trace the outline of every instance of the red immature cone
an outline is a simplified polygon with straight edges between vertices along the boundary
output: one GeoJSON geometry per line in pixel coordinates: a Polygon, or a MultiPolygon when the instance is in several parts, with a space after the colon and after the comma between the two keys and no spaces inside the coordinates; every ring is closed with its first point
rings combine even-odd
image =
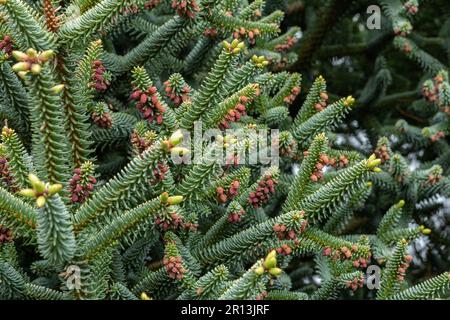
{"type": "Polygon", "coordinates": [[[5,227],[6,226],[0,225],[0,245],[4,243],[11,242],[13,241],[13,237],[12,232],[10,229],[5,227]]]}
{"type": "Polygon", "coordinates": [[[283,52],[289,50],[297,41],[296,37],[288,36],[285,42],[281,44],[279,44],[275,46],[275,50],[279,52],[283,52]]]}
{"type": "Polygon", "coordinates": [[[103,112],[100,114],[95,112],[93,113],[92,113],[91,117],[94,123],[101,128],[111,128],[112,126],[112,118],[110,113],[108,112],[103,112]]]}
{"type": "Polygon", "coordinates": [[[249,98],[245,97],[246,96],[241,96],[239,99],[239,103],[237,103],[233,109],[230,109],[225,117],[225,119],[223,119],[219,125],[219,128],[222,130],[228,129],[230,126],[229,127],[229,122],[234,122],[238,121],[241,117],[246,115],[246,104],[250,102],[249,98]]]}
{"type": "Polygon", "coordinates": [[[17,188],[15,186],[15,180],[9,168],[8,162],[6,158],[0,157],[0,178],[6,185],[11,191],[16,191],[17,188]]]}
{"type": "Polygon", "coordinates": [[[276,185],[277,181],[272,179],[269,175],[261,180],[260,180],[257,187],[256,192],[251,192],[248,199],[248,203],[254,207],[255,208],[257,208],[264,204],[268,202],[270,194],[271,194],[275,193],[275,189],[274,186],[276,185]]]}
{"type": "Polygon", "coordinates": [[[12,54],[13,49],[13,45],[11,39],[8,35],[5,35],[1,41],[0,42],[0,51],[1,51],[5,52],[8,57],[12,54]]]}
{"type": "Polygon", "coordinates": [[[148,88],[145,93],[138,89],[132,92],[130,96],[131,100],[137,101],[136,108],[140,111],[143,116],[148,122],[152,122],[156,121],[157,124],[161,124],[163,121],[163,113],[165,112],[165,108],[158,98],[157,93],[157,88],[153,86],[148,88]]]}
{"type": "Polygon", "coordinates": [[[228,217],[228,221],[233,223],[234,222],[240,222],[243,215],[245,215],[245,211],[243,209],[239,210],[240,211],[230,213],[228,217]]]}
{"type": "Polygon", "coordinates": [[[191,19],[195,18],[196,13],[200,10],[195,0],[173,0],[172,5],[171,5],[173,9],[175,9],[178,15],[187,17],[191,19]]]}
{"type": "Polygon", "coordinates": [[[96,178],[91,175],[89,171],[85,171],[83,172],[81,168],[75,168],[73,177],[69,181],[69,185],[70,199],[72,203],[76,203],[83,204],[91,194],[97,181],[96,178]]]}
{"type": "Polygon", "coordinates": [[[149,9],[149,10],[154,8],[160,4],[161,0],[153,0],[146,2],[144,5],[145,9],[149,9]]]}
{"type": "Polygon", "coordinates": [[[280,254],[287,256],[291,254],[292,252],[292,251],[291,247],[287,244],[283,244],[283,246],[282,244],[280,248],[279,246],[276,250],[277,253],[280,254]]]}
{"type": "Polygon", "coordinates": [[[324,248],[323,253],[324,256],[328,256],[331,255],[332,251],[333,250],[329,247],[325,247],[327,248],[324,248]]]}
{"type": "Polygon", "coordinates": [[[229,189],[228,193],[229,197],[233,198],[234,197],[237,195],[238,195],[240,184],[238,180],[234,180],[236,181],[233,181],[229,189]]]}
{"type": "Polygon", "coordinates": [[[186,271],[183,266],[182,264],[182,260],[181,256],[177,257],[163,258],[163,263],[170,278],[179,280],[183,279],[184,275],[186,271]]]}
{"type": "Polygon", "coordinates": [[[106,69],[103,65],[102,61],[98,60],[96,60],[92,62],[93,75],[92,75],[91,79],[93,82],[93,87],[96,91],[101,92],[106,90],[108,85],[109,85],[108,81],[104,78],[103,74],[105,73],[106,69]]]}
{"type": "Polygon", "coordinates": [[[150,180],[150,184],[153,185],[154,185],[164,180],[165,176],[169,169],[168,166],[163,163],[159,162],[156,167],[156,168],[153,169],[153,176],[154,178],[150,180]]]}

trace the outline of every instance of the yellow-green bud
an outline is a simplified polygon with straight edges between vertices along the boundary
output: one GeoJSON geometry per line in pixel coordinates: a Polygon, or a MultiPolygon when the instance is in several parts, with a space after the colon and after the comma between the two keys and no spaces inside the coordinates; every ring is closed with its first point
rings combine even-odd
{"type": "Polygon", "coordinates": [[[420,230],[422,234],[427,235],[429,235],[431,233],[431,229],[427,228],[425,228],[422,224],[419,228],[419,230],[420,230]]]}
{"type": "Polygon", "coordinates": [[[168,197],[167,202],[170,205],[176,205],[180,204],[183,200],[183,196],[170,196],[172,197],[168,197]]]}
{"type": "Polygon", "coordinates": [[[169,199],[169,195],[168,192],[163,192],[160,197],[161,204],[162,203],[167,203],[168,197],[169,199]]]}
{"type": "Polygon", "coordinates": [[[238,39],[234,39],[231,43],[231,48],[237,48],[238,44],[239,46],[239,41],[238,39]]]}
{"type": "Polygon", "coordinates": [[[429,137],[431,136],[431,132],[430,128],[426,127],[422,129],[421,132],[423,136],[428,138],[429,137]]]}
{"type": "Polygon", "coordinates": [[[276,250],[272,250],[267,256],[267,258],[277,257],[276,256],[276,250]]]}
{"type": "Polygon", "coordinates": [[[232,51],[233,54],[239,54],[241,50],[240,48],[234,48],[232,51]]]}
{"type": "Polygon", "coordinates": [[[225,40],[224,40],[222,44],[223,44],[224,48],[226,48],[229,52],[230,50],[230,43],[225,40]]]}
{"type": "Polygon", "coordinates": [[[12,55],[16,60],[21,61],[26,61],[28,59],[28,55],[23,52],[19,51],[14,51],[13,50],[12,55]]]}
{"type": "Polygon", "coordinates": [[[13,70],[13,71],[17,72],[26,71],[30,70],[31,64],[27,62],[21,62],[14,64],[12,68],[13,70]]]}
{"type": "Polygon", "coordinates": [[[41,73],[42,69],[42,67],[38,64],[32,64],[31,68],[31,72],[35,75],[37,75],[41,73]]]}
{"type": "Polygon", "coordinates": [[[263,275],[264,271],[264,268],[260,266],[261,267],[258,267],[255,269],[255,273],[258,275],[263,275]]]}
{"type": "Polygon", "coordinates": [[[270,274],[274,276],[278,276],[282,273],[282,269],[278,268],[274,267],[276,268],[271,268],[269,271],[270,274]]]}
{"type": "Polygon", "coordinates": [[[368,158],[367,163],[367,167],[373,171],[376,172],[381,172],[382,170],[376,167],[380,164],[381,164],[381,159],[377,159],[375,155],[373,154],[368,158]]]}
{"type": "Polygon", "coordinates": [[[26,188],[28,189],[23,189],[19,191],[19,194],[25,197],[35,198],[33,197],[35,197],[35,191],[32,189],[30,189],[26,188]]]}
{"type": "Polygon", "coordinates": [[[405,205],[405,201],[404,200],[400,200],[397,204],[398,209],[399,208],[401,208],[405,205]]]}
{"type": "Polygon", "coordinates": [[[140,296],[141,300],[153,300],[144,292],[142,292],[140,296]]]}
{"type": "Polygon", "coordinates": [[[263,68],[263,67],[268,65],[269,63],[264,56],[259,56],[254,55],[252,58],[252,60],[258,68],[263,68]]]}
{"type": "Polygon", "coordinates": [[[43,51],[40,55],[41,59],[43,59],[45,61],[53,57],[55,52],[52,50],[45,50],[47,51],[43,51]]]}
{"type": "Polygon", "coordinates": [[[271,269],[276,267],[276,265],[277,261],[275,257],[267,257],[264,262],[264,267],[267,269],[271,269]]]}
{"type": "Polygon", "coordinates": [[[46,188],[45,183],[40,180],[35,174],[31,173],[28,176],[30,183],[35,190],[36,192],[40,193],[44,192],[46,188]]]}
{"type": "Polygon", "coordinates": [[[31,48],[29,49],[27,49],[26,53],[28,56],[29,57],[33,58],[37,56],[37,51],[35,49],[31,48]]]}
{"type": "Polygon", "coordinates": [[[371,164],[371,166],[375,167],[376,166],[380,164],[381,164],[381,159],[378,159],[374,160],[371,164]]]}
{"type": "Polygon", "coordinates": [[[180,130],[178,130],[174,132],[169,139],[169,142],[174,146],[175,146],[182,142],[184,137],[182,131],[180,130]]]}
{"type": "Polygon", "coordinates": [[[15,130],[11,128],[10,128],[5,125],[2,129],[2,136],[5,137],[11,137],[15,132],[15,130]]]}
{"type": "Polygon", "coordinates": [[[18,75],[21,79],[25,79],[26,75],[27,75],[28,71],[20,71],[19,70],[18,75]]]}
{"type": "Polygon", "coordinates": [[[53,195],[56,194],[61,191],[63,187],[62,184],[53,184],[49,186],[48,191],[49,195],[53,195]]]}
{"type": "Polygon", "coordinates": [[[355,103],[355,99],[351,96],[349,96],[345,99],[344,104],[344,106],[351,106],[355,103]]]}
{"type": "Polygon", "coordinates": [[[51,88],[52,92],[56,94],[59,94],[64,88],[65,87],[64,84],[59,84],[61,85],[57,85],[51,88]]]}
{"type": "Polygon", "coordinates": [[[370,156],[367,162],[367,166],[369,169],[373,169],[374,168],[381,163],[381,159],[377,159],[373,157],[375,155],[371,155],[373,156],[370,156]]]}
{"type": "Polygon", "coordinates": [[[43,196],[39,196],[36,201],[36,204],[38,208],[40,208],[44,207],[44,206],[46,202],[46,198],[43,196]]]}

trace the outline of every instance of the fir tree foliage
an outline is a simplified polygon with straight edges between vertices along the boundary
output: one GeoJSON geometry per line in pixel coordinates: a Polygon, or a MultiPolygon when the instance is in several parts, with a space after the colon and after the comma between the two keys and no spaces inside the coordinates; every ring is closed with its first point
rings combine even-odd
{"type": "MultiPolygon", "coordinates": [[[[450,88],[446,64],[420,48],[423,41],[441,44],[439,39],[410,38],[418,1],[378,1],[393,33],[388,41],[408,59],[422,67],[427,77],[421,77],[423,100],[409,108],[427,107],[424,127],[397,117],[382,129],[378,119],[354,118],[356,113],[372,114],[374,107],[398,99],[387,94],[393,78],[389,70],[391,61],[379,56],[375,68],[376,74],[361,91],[345,92],[324,74],[303,72],[314,55],[337,56],[343,49],[332,43],[330,50],[320,50],[327,30],[346,11],[338,8],[338,1],[311,1],[321,12],[303,23],[307,33],[291,21],[296,1],[176,0],[72,0],[48,1],[0,0],[0,115],[3,125],[0,147],[0,299],[109,299],[132,300],[169,299],[252,299],[283,300],[332,299],[355,294],[357,290],[375,299],[429,299],[449,296],[450,282],[448,267],[419,282],[406,270],[418,259],[408,251],[415,240],[448,244],[448,236],[436,229],[430,216],[440,216],[438,197],[448,199],[450,188],[448,173],[450,152],[444,136],[449,132],[450,88]],[[245,156],[269,148],[250,139],[267,129],[279,129],[279,135],[270,139],[280,151],[279,163],[254,163],[245,156]],[[374,294],[364,287],[365,269],[373,263],[382,266],[381,286],[374,294]],[[213,139],[190,141],[185,133],[194,134],[200,121],[202,134],[213,129],[218,135],[213,139]],[[423,158],[416,169],[406,149],[438,154],[434,159],[423,158]],[[370,125],[365,132],[350,133],[359,120],[370,125]],[[363,134],[369,135],[368,149],[357,143],[363,134]],[[77,286],[70,282],[74,271],[78,273],[77,286]],[[390,193],[389,199],[376,197],[381,192],[390,193]],[[197,161],[175,161],[190,156],[197,161]],[[225,154],[229,156],[224,163],[217,161],[225,154]],[[361,228],[361,220],[372,222],[361,228]],[[247,134],[242,140],[236,132],[247,134]],[[18,259],[31,250],[35,253],[18,259]]],[[[363,50],[359,44],[344,51],[350,56],[363,50]]],[[[341,4],[350,13],[358,12],[357,4],[341,4]]]]}

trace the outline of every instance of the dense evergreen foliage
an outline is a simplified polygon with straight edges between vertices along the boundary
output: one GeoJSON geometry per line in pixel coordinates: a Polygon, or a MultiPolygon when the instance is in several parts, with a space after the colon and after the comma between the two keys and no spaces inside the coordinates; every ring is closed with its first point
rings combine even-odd
{"type": "Polygon", "coordinates": [[[450,86],[448,68],[450,61],[450,5],[448,1],[384,0],[365,1],[329,0],[0,0],[0,115],[3,125],[0,147],[0,299],[267,299],[449,299],[450,279],[449,253],[450,185],[450,86]],[[192,140],[197,132],[216,132],[214,139],[192,140]],[[249,155],[263,152],[273,160],[252,162],[249,155]],[[272,151],[279,151],[279,162],[272,151]],[[225,162],[217,161],[226,153],[225,162]]]}

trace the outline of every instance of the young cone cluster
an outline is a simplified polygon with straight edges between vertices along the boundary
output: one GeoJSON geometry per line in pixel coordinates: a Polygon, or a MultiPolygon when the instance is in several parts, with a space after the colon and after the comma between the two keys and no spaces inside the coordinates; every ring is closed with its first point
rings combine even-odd
{"type": "Polygon", "coordinates": [[[6,226],[0,225],[0,246],[4,243],[12,242],[13,241],[13,237],[12,232],[10,229],[5,227],[6,226]]]}
{"type": "Polygon", "coordinates": [[[150,123],[156,121],[157,124],[161,124],[163,121],[163,113],[165,112],[165,108],[159,99],[157,93],[157,88],[153,86],[149,88],[144,92],[138,89],[134,91],[131,95],[131,99],[136,101],[136,107],[142,114],[144,118],[150,123]]]}
{"type": "Polygon", "coordinates": [[[277,181],[270,176],[266,176],[258,182],[257,188],[254,192],[250,192],[247,202],[254,208],[257,208],[268,202],[270,195],[275,193],[275,188],[277,181]]]}
{"type": "Polygon", "coordinates": [[[0,42],[0,51],[2,51],[9,57],[11,54],[13,50],[13,44],[10,36],[7,35],[6,34],[0,42]]]}
{"type": "Polygon", "coordinates": [[[45,206],[47,198],[51,197],[61,191],[63,187],[61,184],[53,184],[45,183],[38,178],[35,174],[29,173],[28,178],[29,182],[32,188],[30,189],[21,189],[19,192],[20,195],[30,198],[35,199],[37,208],[41,208],[45,206]]]}
{"type": "Polygon", "coordinates": [[[221,203],[224,203],[238,195],[240,184],[239,180],[234,180],[231,184],[227,191],[223,189],[225,188],[219,186],[216,189],[218,201],[221,203]]]}
{"type": "Polygon", "coordinates": [[[98,92],[102,92],[106,90],[108,86],[109,82],[109,77],[104,66],[102,61],[98,60],[94,60],[92,64],[93,73],[92,76],[93,88],[98,92]]]}
{"type": "Polygon", "coordinates": [[[79,168],[74,169],[72,178],[69,181],[69,185],[70,199],[72,203],[77,203],[81,204],[85,202],[89,198],[91,194],[94,190],[95,184],[97,183],[97,179],[93,176],[94,170],[94,165],[90,162],[86,162],[79,168]]]}
{"type": "Polygon", "coordinates": [[[187,17],[191,19],[194,19],[196,15],[199,10],[199,6],[197,4],[195,0],[173,0],[171,6],[174,10],[175,9],[178,15],[183,17],[183,16],[187,17]]]}

